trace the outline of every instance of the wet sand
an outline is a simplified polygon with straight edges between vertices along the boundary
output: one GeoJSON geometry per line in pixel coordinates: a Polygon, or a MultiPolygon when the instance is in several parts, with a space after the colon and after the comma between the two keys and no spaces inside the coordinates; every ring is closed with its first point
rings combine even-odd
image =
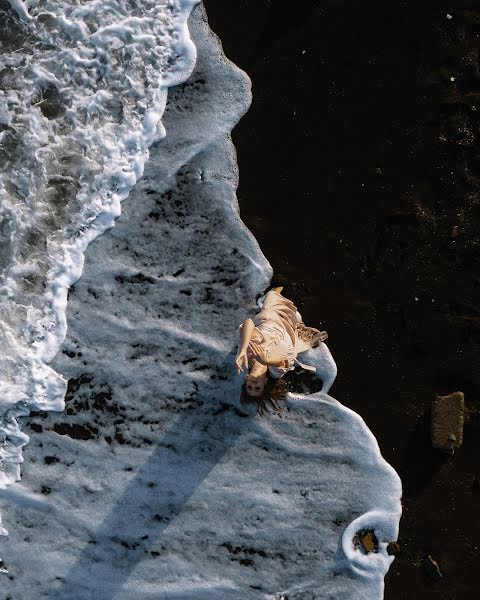
{"type": "Polygon", "coordinates": [[[480,543],[480,482],[480,371],[477,366],[480,347],[480,157],[480,75],[478,69],[480,41],[480,10],[454,9],[455,2],[374,2],[366,6],[356,1],[324,2],[300,0],[294,5],[278,0],[205,0],[211,28],[220,36],[227,56],[248,73],[253,82],[254,105],[233,132],[240,170],[239,198],[242,217],[275,270],[273,285],[285,285],[284,294],[296,302],[307,325],[325,328],[340,372],[331,394],[362,415],[377,438],[383,454],[401,476],[404,485],[403,512],[399,541],[401,549],[386,578],[386,600],[445,598],[471,599],[480,543]],[[448,458],[432,450],[429,437],[429,409],[435,394],[463,390],[468,411],[463,448],[448,458]],[[429,554],[437,561],[444,577],[435,580],[424,565],[429,554]]]}

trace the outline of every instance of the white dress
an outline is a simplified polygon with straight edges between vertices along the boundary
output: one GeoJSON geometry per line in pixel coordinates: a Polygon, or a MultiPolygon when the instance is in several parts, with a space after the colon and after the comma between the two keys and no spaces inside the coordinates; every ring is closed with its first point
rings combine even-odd
{"type": "Polygon", "coordinates": [[[301,363],[296,358],[299,353],[308,350],[312,347],[312,338],[315,339],[315,334],[320,334],[319,330],[306,327],[301,320],[301,316],[293,302],[284,297],[278,292],[271,290],[265,295],[262,308],[252,319],[255,327],[252,333],[251,340],[261,346],[268,358],[273,356],[278,357],[285,361],[285,366],[268,366],[269,374],[274,378],[281,378],[297,364],[305,369],[315,371],[315,367],[301,363]]]}

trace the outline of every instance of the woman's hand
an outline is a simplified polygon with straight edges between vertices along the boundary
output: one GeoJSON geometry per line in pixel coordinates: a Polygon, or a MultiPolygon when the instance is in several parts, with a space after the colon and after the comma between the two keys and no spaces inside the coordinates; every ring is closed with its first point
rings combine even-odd
{"type": "Polygon", "coordinates": [[[274,366],[278,367],[289,368],[290,364],[289,360],[280,354],[273,354],[268,357],[265,351],[262,346],[254,342],[250,342],[249,349],[252,353],[254,358],[260,363],[267,366],[274,366]]]}
{"type": "Polygon", "coordinates": [[[267,356],[265,350],[258,344],[254,342],[250,341],[249,348],[252,352],[253,355],[258,362],[264,365],[267,365],[267,356]]]}
{"type": "Polygon", "coordinates": [[[237,368],[237,374],[240,374],[243,370],[243,366],[246,366],[245,367],[248,372],[248,363],[247,352],[248,351],[244,350],[239,352],[237,356],[235,361],[237,368]]]}

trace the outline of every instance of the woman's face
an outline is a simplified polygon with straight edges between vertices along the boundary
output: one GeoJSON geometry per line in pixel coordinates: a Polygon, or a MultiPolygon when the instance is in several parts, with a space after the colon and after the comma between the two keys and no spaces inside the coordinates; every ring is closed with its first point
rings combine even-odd
{"type": "Polygon", "coordinates": [[[256,377],[249,374],[246,378],[246,386],[247,394],[251,396],[257,397],[262,395],[264,389],[265,383],[265,377],[261,376],[262,377],[256,377]]]}

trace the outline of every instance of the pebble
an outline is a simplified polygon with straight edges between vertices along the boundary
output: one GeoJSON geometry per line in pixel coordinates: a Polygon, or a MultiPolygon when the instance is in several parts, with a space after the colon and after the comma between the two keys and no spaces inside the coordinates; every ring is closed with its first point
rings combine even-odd
{"type": "Polygon", "coordinates": [[[400,552],[400,545],[396,542],[390,542],[387,547],[387,553],[388,555],[392,555],[394,556],[399,554],[400,552]]]}

